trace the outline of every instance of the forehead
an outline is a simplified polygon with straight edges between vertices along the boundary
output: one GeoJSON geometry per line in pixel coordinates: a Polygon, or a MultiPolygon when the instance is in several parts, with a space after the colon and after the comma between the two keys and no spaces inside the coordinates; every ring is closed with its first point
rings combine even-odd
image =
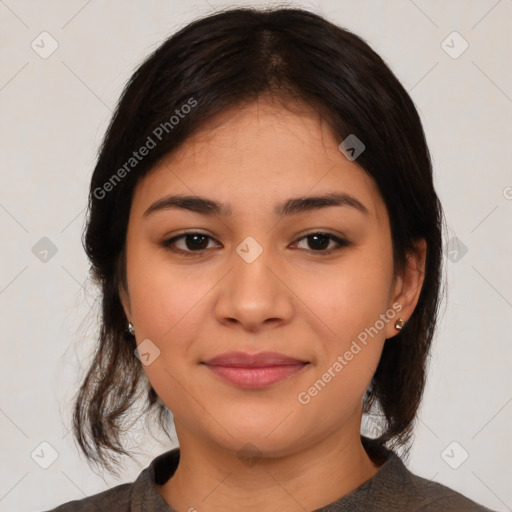
{"type": "Polygon", "coordinates": [[[219,202],[229,204],[231,212],[275,212],[275,205],[291,197],[322,194],[337,191],[355,196],[368,208],[370,215],[378,217],[382,214],[383,203],[374,180],[354,161],[349,161],[339,150],[339,142],[328,126],[312,108],[305,105],[299,109],[291,110],[271,99],[264,99],[223,112],[206,122],[178,148],[160,162],[138,185],[134,199],[134,207],[147,208],[149,202],[170,193],[214,197],[219,202]]]}

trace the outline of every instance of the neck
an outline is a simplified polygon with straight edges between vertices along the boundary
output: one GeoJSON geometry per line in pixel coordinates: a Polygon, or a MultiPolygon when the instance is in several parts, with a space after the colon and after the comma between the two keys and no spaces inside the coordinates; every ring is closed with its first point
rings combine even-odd
{"type": "Polygon", "coordinates": [[[379,466],[371,460],[361,444],[359,431],[345,432],[338,431],[303,450],[298,450],[284,457],[248,457],[240,457],[239,453],[211,444],[201,442],[183,431],[178,434],[180,445],[180,462],[174,475],[163,485],[158,487],[158,492],[174,510],[210,512],[222,510],[232,510],[280,512],[317,509],[335,501],[349,493],[374,476],[379,466]]]}

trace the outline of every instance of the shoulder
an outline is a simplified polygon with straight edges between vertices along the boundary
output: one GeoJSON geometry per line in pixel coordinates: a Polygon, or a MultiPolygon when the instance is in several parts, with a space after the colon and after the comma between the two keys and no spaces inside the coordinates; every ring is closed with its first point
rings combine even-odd
{"type": "Polygon", "coordinates": [[[158,456],[142,471],[134,482],[121,484],[107,490],[85,498],[68,502],[45,512],[157,512],[163,510],[167,512],[171,510],[157,491],[157,485],[165,482],[175,472],[179,459],[179,449],[173,449],[158,456]]]}
{"type": "Polygon", "coordinates": [[[371,478],[354,491],[337,502],[333,503],[334,507],[327,507],[321,512],[339,512],[351,510],[365,510],[365,512],[386,512],[390,510],[394,512],[493,512],[493,511],[473,501],[462,494],[444,485],[416,475],[409,470],[399,456],[394,452],[368,438],[362,437],[363,444],[369,455],[379,466],[377,473],[371,478]]]}
{"type": "Polygon", "coordinates": [[[79,500],[75,500],[68,502],[46,512],[98,512],[102,511],[117,512],[129,512],[130,508],[130,498],[132,489],[134,484],[126,483],[88,497],[79,500]]]}
{"type": "Polygon", "coordinates": [[[491,510],[477,503],[460,493],[442,484],[425,479],[409,472],[410,486],[412,497],[415,501],[418,512],[437,512],[442,511],[465,512],[492,512],[491,510]]]}
{"type": "Polygon", "coordinates": [[[489,509],[473,501],[462,494],[440,483],[416,475],[410,471],[396,454],[392,454],[387,463],[388,468],[383,476],[388,480],[386,487],[389,491],[387,498],[389,499],[388,504],[398,501],[402,501],[400,510],[419,512],[493,512],[489,509]]]}

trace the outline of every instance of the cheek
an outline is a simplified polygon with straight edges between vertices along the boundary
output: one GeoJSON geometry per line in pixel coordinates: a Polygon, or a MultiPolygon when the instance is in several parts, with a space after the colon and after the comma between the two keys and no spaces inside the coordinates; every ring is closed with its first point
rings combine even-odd
{"type": "MultiPolygon", "coordinates": [[[[156,255],[154,249],[148,250],[141,245],[133,247],[127,259],[127,272],[132,313],[136,321],[138,345],[148,338],[156,347],[155,352],[159,354],[150,365],[144,365],[144,370],[152,386],[169,408],[178,410],[187,404],[187,395],[183,393],[183,385],[194,388],[193,382],[189,382],[187,370],[197,364],[194,342],[204,338],[204,320],[211,308],[209,297],[218,279],[211,270],[207,272],[183,265],[179,266],[169,264],[165,254],[160,251],[156,255]]],[[[192,389],[193,396],[201,396],[201,390],[192,389]]]]}
{"type": "Polygon", "coordinates": [[[176,334],[188,327],[214,285],[216,280],[212,272],[201,272],[196,266],[193,270],[185,265],[178,266],[169,264],[163,252],[134,247],[127,264],[127,270],[132,311],[138,323],[138,334],[145,337],[165,343],[169,338],[177,338],[176,334]]]}
{"type": "MultiPolygon", "coordinates": [[[[306,305],[330,328],[331,334],[334,338],[345,339],[356,336],[360,331],[374,324],[381,313],[385,312],[389,307],[390,292],[392,280],[392,261],[383,261],[382,256],[376,257],[366,251],[361,251],[350,256],[339,265],[333,266],[328,266],[309,272],[304,272],[301,278],[296,281],[298,294],[305,298],[306,305]]],[[[376,250],[374,254],[380,254],[376,250]]]]}
{"type": "Polygon", "coordinates": [[[329,389],[317,403],[336,399],[342,396],[346,399],[357,400],[362,396],[371,380],[379,361],[385,340],[387,323],[393,321],[389,302],[392,277],[392,258],[389,250],[389,258],[383,258],[385,247],[379,250],[363,251],[348,258],[339,267],[327,269],[303,281],[304,285],[302,292],[307,299],[310,308],[328,329],[322,331],[328,335],[324,338],[322,356],[319,360],[317,375],[329,389]]]}
{"type": "MultiPolygon", "coordinates": [[[[314,373],[305,385],[300,390],[299,402],[304,405],[303,413],[312,420],[321,416],[326,425],[347,421],[348,417],[359,407],[378,365],[385,340],[385,323],[380,317],[388,310],[387,297],[387,282],[380,273],[358,272],[353,267],[353,273],[339,273],[336,283],[326,280],[326,286],[323,291],[318,290],[309,294],[311,309],[316,311],[324,324],[329,327],[329,334],[321,338],[322,347],[317,349],[318,363],[314,373]]],[[[321,280],[316,279],[317,284],[321,284],[321,280]]]]}
{"type": "Polygon", "coordinates": [[[370,250],[362,251],[357,260],[351,267],[351,271],[347,277],[349,283],[352,309],[360,328],[364,328],[374,324],[380,314],[385,312],[390,307],[391,290],[393,279],[393,261],[391,245],[384,239],[378,241],[370,250]]]}

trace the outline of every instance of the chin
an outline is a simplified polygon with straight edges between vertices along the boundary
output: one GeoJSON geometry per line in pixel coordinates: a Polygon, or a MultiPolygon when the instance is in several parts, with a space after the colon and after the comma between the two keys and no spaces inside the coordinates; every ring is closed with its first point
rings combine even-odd
{"type": "Polygon", "coordinates": [[[292,426],[285,428],[282,423],[277,429],[276,427],[277,423],[272,421],[267,422],[259,422],[256,426],[254,422],[250,425],[231,425],[225,424],[227,430],[233,437],[226,434],[222,438],[217,440],[218,444],[225,448],[234,452],[240,457],[266,457],[277,458],[289,455],[300,449],[303,440],[300,431],[292,426]]]}

